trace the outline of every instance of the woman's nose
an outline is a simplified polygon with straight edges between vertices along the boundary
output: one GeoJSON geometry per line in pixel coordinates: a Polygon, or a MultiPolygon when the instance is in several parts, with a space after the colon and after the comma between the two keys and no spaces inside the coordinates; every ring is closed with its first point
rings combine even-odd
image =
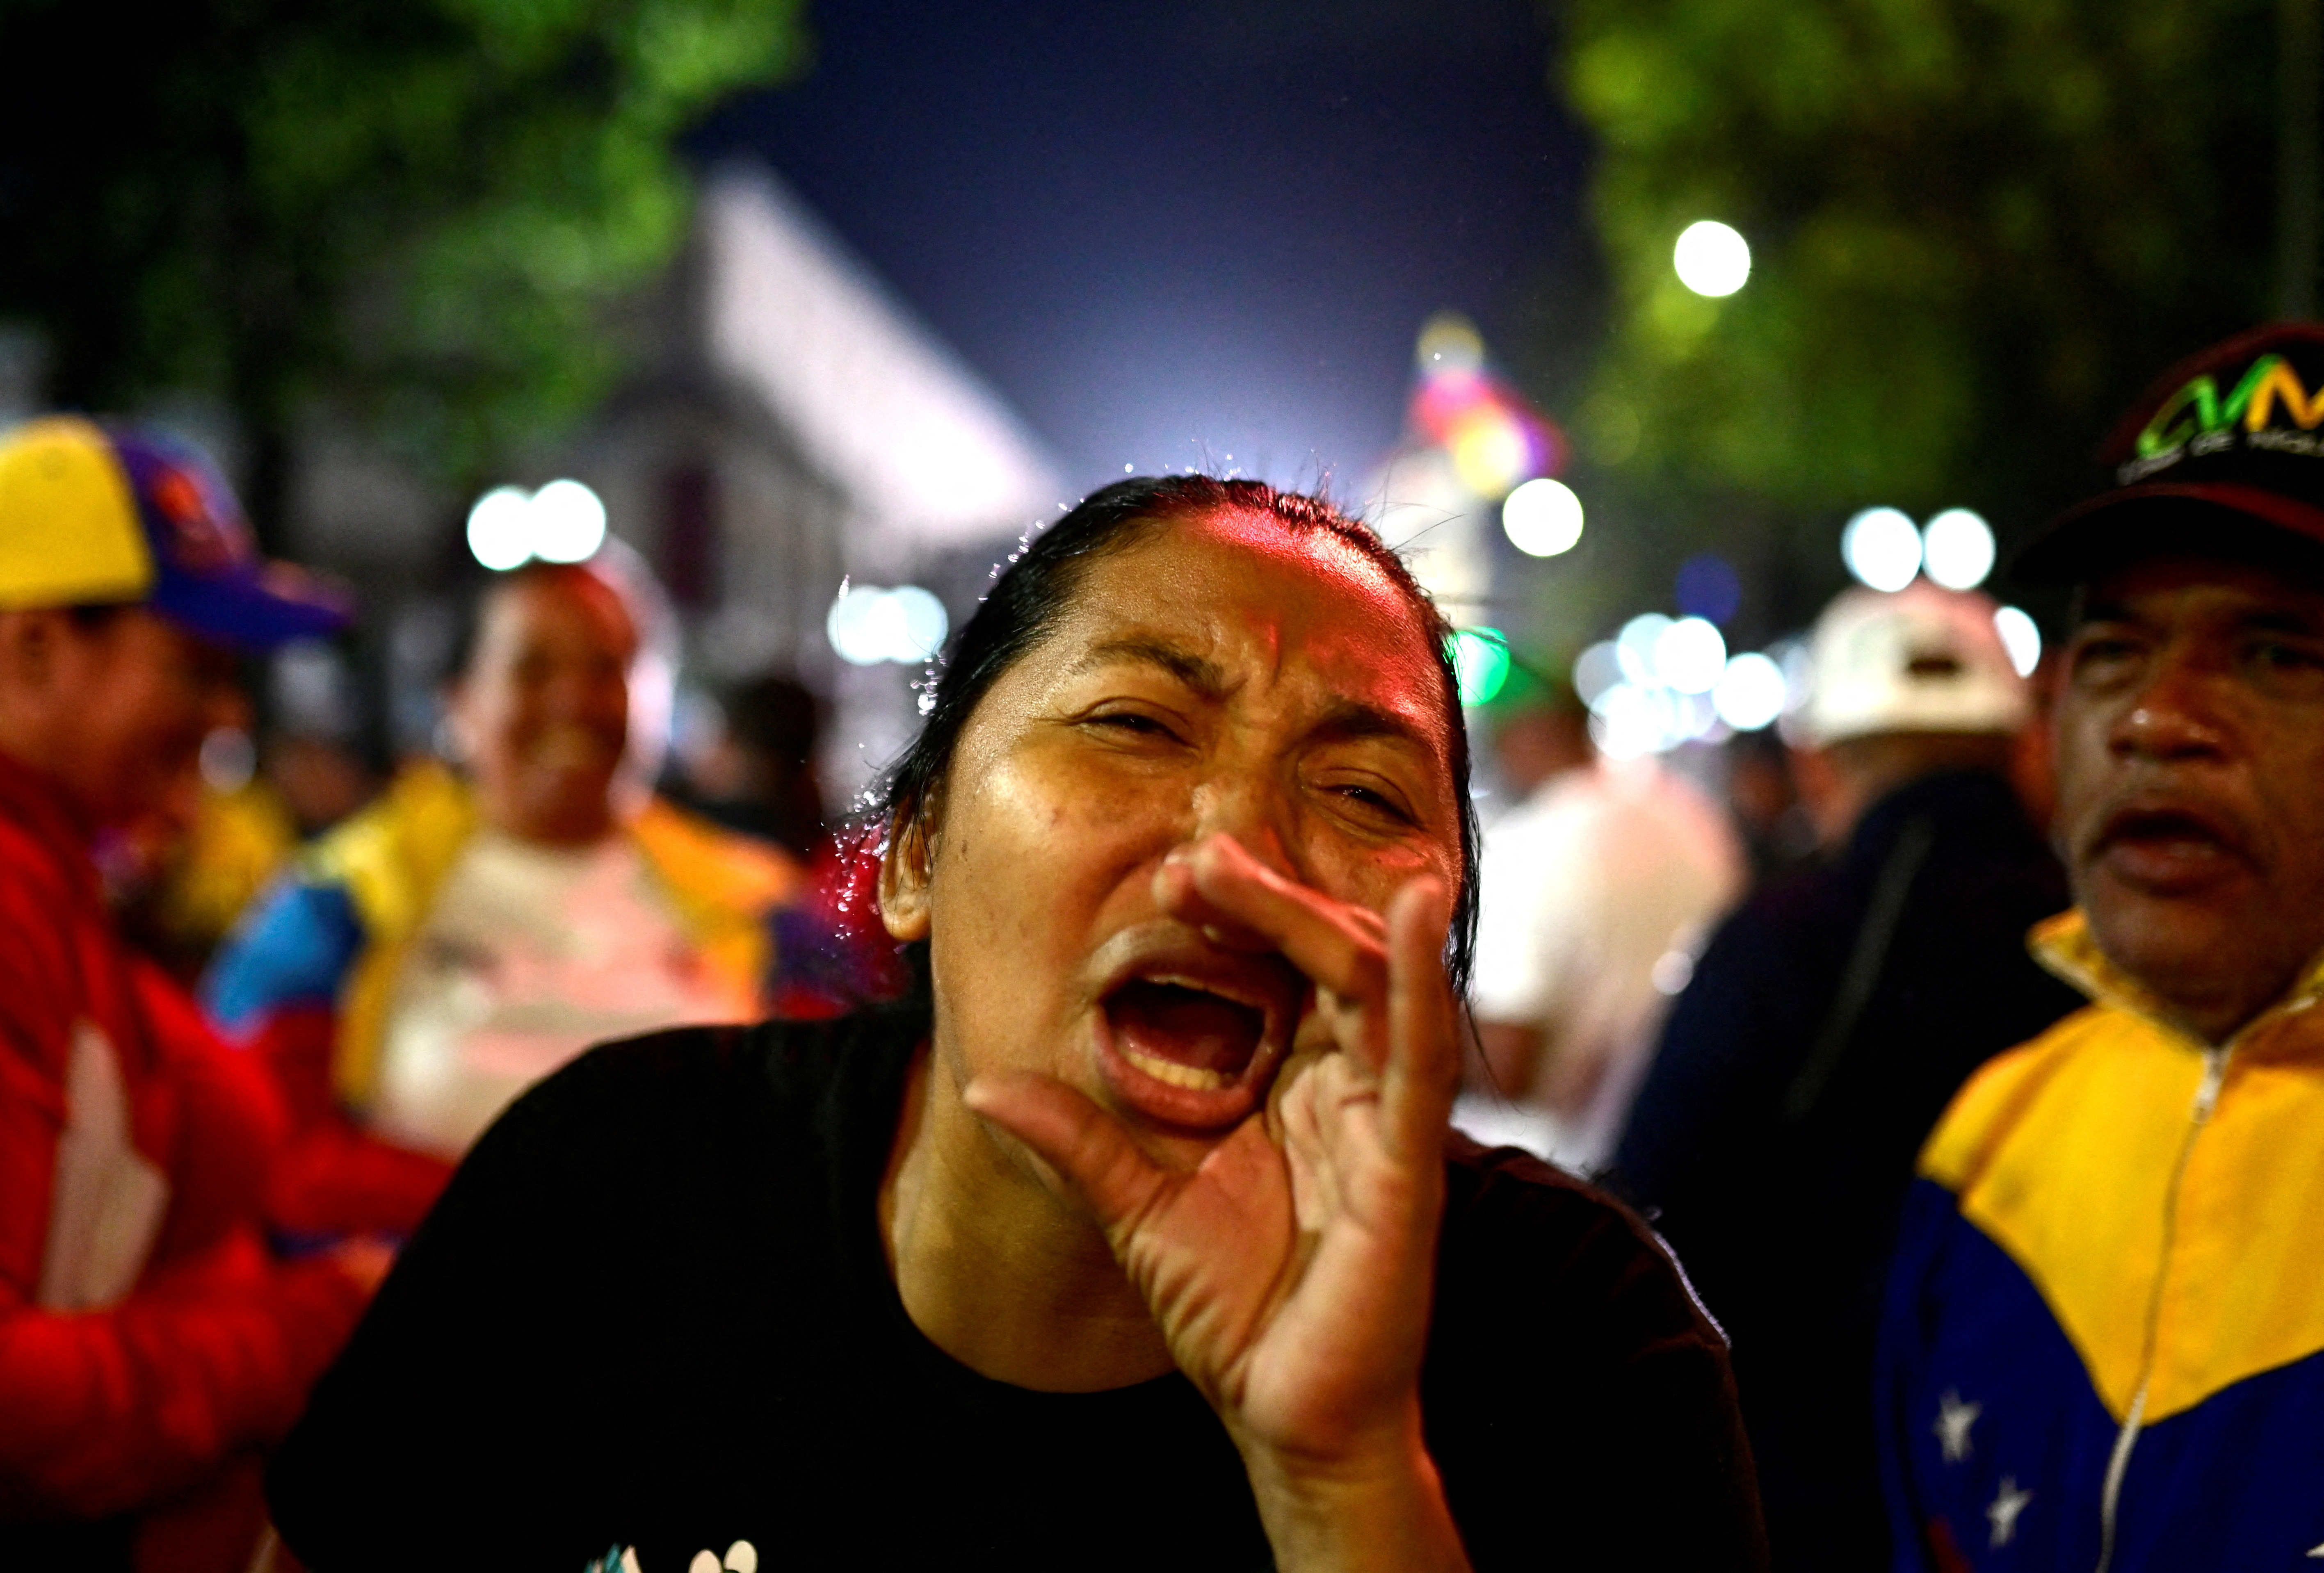
{"type": "Polygon", "coordinates": [[[1277,873],[1307,883],[1296,851],[1296,840],[1291,832],[1289,805],[1281,791],[1257,771],[1217,771],[1197,786],[1187,840],[1191,844],[1220,832],[1230,835],[1253,857],[1277,873]]]}

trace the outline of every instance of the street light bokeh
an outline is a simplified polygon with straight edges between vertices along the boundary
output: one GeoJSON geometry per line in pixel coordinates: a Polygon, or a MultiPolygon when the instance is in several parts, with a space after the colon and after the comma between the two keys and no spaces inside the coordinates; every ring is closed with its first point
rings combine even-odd
{"type": "Polygon", "coordinates": [[[1554,557],[1571,549],[1579,541],[1583,530],[1583,507],[1577,494],[1567,485],[1554,478],[1543,477],[1525,482],[1510,492],[1502,506],[1502,523],[1507,537],[1519,550],[1537,558],[1554,557]]]}
{"type": "Polygon", "coordinates": [[[575,479],[558,479],[530,493],[518,486],[503,485],[487,492],[471,507],[466,535],[473,557],[484,567],[497,572],[511,570],[533,558],[566,564],[586,561],[600,548],[606,536],[607,514],[604,502],[591,488],[575,479]]]}
{"type": "Polygon", "coordinates": [[[1735,228],[1715,220],[1702,220],[1689,225],[1676,239],[1672,261],[1682,283],[1693,293],[1709,298],[1724,298],[1741,290],[1751,271],[1751,253],[1748,243],[1735,228]]]}
{"type": "Polygon", "coordinates": [[[2029,613],[2013,605],[2003,605],[1994,612],[1995,626],[2015,669],[2021,676],[2030,676],[2039,663],[2043,644],[2039,628],[2029,613]]]}
{"type": "Polygon", "coordinates": [[[826,616],[825,633],[835,653],[851,665],[870,666],[886,662],[910,665],[932,659],[941,649],[949,630],[947,615],[942,602],[927,589],[908,584],[890,589],[875,585],[853,585],[844,583],[826,616]]]}
{"type": "Polygon", "coordinates": [[[1931,519],[1922,532],[1924,570],[1931,580],[1945,588],[1965,591],[1982,584],[1994,567],[1997,553],[1994,534],[1983,518],[1968,508],[1948,509],[1931,519]]]}
{"type": "Polygon", "coordinates": [[[1858,511],[1843,529],[1840,546],[1842,557],[1851,575],[1869,588],[1885,592],[1900,591],[1911,583],[1923,566],[1922,536],[1908,517],[1895,508],[1877,507],[1858,511]]]}
{"type": "Polygon", "coordinates": [[[1730,658],[1712,692],[1713,705],[1720,720],[1736,731],[1756,731],[1773,723],[1782,713],[1788,693],[1784,672],[1773,658],[1762,652],[1744,652],[1730,658]]]}
{"type": "Polygon", "coordinates": [[[1725,669],[1728,654],[1722,635],[1715,625],[1699,617],[1686,617],[1669,623],[1658,633],[1653,648],[1652,665],[1654,676],[1664,685],[1680,694],[1702,694],[1714,689],[1725,669]]]}

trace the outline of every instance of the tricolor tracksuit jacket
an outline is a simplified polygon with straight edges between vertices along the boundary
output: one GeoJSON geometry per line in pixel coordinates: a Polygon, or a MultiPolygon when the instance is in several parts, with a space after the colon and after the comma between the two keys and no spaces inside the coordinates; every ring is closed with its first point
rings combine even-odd
{"type": "Polygon", "coordinates": [[[2138,989],[2102,959],[2078,913],[2036,931],[2036,953],[2097,1002],[1980,1070],[1950,1107],[1923,1151],[1891,1283],[1877,1394],[1898,1569],[2285,1573],[2324,1568],[2324,963],[2226,1046],[2209,1047],[2166,1026],[2138,989]]]}

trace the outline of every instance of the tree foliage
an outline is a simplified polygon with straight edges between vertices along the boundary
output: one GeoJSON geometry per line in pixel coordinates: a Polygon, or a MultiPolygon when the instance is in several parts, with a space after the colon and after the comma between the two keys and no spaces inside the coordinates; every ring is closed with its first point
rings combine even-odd
{"type": "Polygon", "coordinates": [[[0,101],[0,317],[32,321],[50,343],[54,396],[80,408],[123,408],[167,391],[223,399],[254,446],[254,501],[264,526],[294,419],[318,399],[364,421],[432,474],[467,481],[521,442],[566,423],[600,397],[618,366],[604,325],[607,304],[664,265],[682,235],[687,188],[672,147],[678,133],[719,97],[795,70],[806,52],[798,0],[0,0],[0,58],[11,62],[12,92],[0,101]]]}
{"type": "Polygon", "coordinates": [[[1969,501],[2008,529],[2022,528],[2082,484],[2089,453],[2117,412],[2168,363],[2268,313],[2275,170],[2273,6],[2261,0],[1573,0],[1563,8],[1565,90],[1601,141],[1593,208],[1613,276],[1617,317],[1580,419],[1583,440],[1621,490],[1701,519],[1725,504],[1775,512],[1827,550],[1839,515],[1874,501],[1920,511],[1969,501]],[[1674,237],[1702,216],[1734,224],[1754,245],[1754,272],[1740,294],[1713,301],[1687,293],[1671,267],[1674,237]]]}

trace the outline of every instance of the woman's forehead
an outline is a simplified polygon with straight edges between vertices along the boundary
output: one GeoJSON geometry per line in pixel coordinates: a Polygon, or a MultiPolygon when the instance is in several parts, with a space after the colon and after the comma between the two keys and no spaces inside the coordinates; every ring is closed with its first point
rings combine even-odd
{"type": "Polygon", "coordinates": [[[1093,564],[1076,599],[1102,600],[1109,612],[1148,603],[1183,605],[1163,593],[1167,587],[1199,585],[1215,598],[1278,604],[1292,621],[1329,621],[1339,616],[1389,616],[1425,649],[1425,639],[1421,615],[1381,566],[1355,546],[1326,529],[1295,530],[1267,516],[1224,511],[1167,520],[1120,551],[1106,554],[1093,564]]]}
{"type": "Polygon", "coordinates": [[[1379,566],[1357,547],[1325,530],[1293,532],[1264,518],[1216,514],[1167,522],[1132,545],[1093,562],[1058,631],[1076,653],[1131,639],[1177,643],[1205,660],[1269,670],[1298,669],[1377,694],[1406,689],[1408,707],[1433,719],[1442,714],[1442,678],[1425,614],[1379,566]]]}

